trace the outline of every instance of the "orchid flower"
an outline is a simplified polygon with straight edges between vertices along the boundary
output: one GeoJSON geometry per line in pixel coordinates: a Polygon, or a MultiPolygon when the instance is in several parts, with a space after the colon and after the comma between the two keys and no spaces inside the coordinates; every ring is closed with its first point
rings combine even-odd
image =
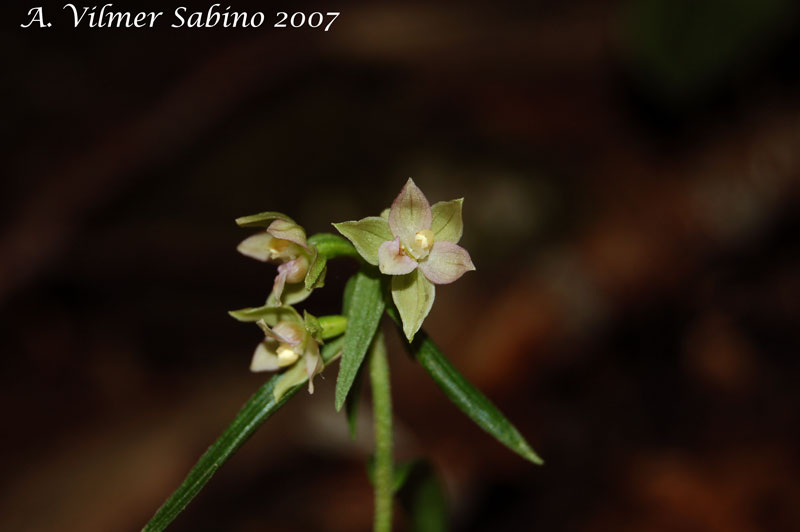
{"type": "Polygon", "coordinates": [[[381,273],[392,276],[391,289],[393,300],[401,316],[405,336],[411,341],[429,312],[434,301],[436,284],[449,284],[475,268],[468,252],[457,244],[463,233],[462,212],[463,198],[436,203],[431,207],[426,197],[410,177],[390,207],[383,215],[334,224],[337,230],[352,242],[358,252],[368,263],[378,266],[381,273]]]}
{"type": "Polygon", "coordinates": [[[270,222],[265,231],[251,236],[240,243],[237,249],[240,253],[263,262],[279,262],[278,271],[273,283],[273,288],[267,301],[268,305],[294,304],[304,300],[310,295],[312,289],[322,285],[323,279],[321,275],[309,288],[306,277],[317,255],[316,249],[307,242],[305,230],[288,217],[279,213],[264,213],[269,216],[260,215],[239,219],[246,221],[241,224],[247,226],[247,218],[258,218],[258,222],[270,222]]]}
{"type": "Polygon", "coordinates": [[[290,367],[283,375],[274,391],[277,400],[288,389],[308,379],[309,394],[314,392],[313,377],[322,371],[323,363],[319,349],[321,341],[319,328],[316,319],[307,314],[304,320],[291,306],[278,307],[256,323],[265,334],[265,338],[256,348],[251,361],[250,370],[254,372],[275,371],[290,367]]]}

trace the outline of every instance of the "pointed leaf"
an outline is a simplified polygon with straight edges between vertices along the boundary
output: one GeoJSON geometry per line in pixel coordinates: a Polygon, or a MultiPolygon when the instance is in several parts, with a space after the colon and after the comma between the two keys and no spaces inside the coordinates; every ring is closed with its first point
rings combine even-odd
{"type": "Polygon", "coordinates": [[[281,220],[292,223],[296,223],[292,219],[283,213],[272,211],[268,211],[257,214],[241,217],[236,219],[236,223],[241,227],[267,227],[275,220],[281,220]]]}
{"type": "Polygon", "coordinates": [[[461,238],[463,231],[462,208],[463,198],[453,200],[438,202],[432,206],[432,212],[433,216],[431,228],[434,234],[435,241],[447,241],[457,243],[461,238]]]}
{"type": "Polygon", "coordinates": [[[336,229],[349,240],[350,240],[364,260],[373,265],[378,265],[378,249],[383,242],[394,239],[389,228],[387,221],[382,218],[373,216],[356,221],[349,221],[333,224],[336,229]]]}
{"type": "Polygon", "coordinates": [[[435,286],[421,274],[419,268],[406,275],[391,277],[391,287],[392,297],[402,319],[403,330],[407,340],[412,341],[416,332],[420,329],[432,306],[435,298],[435,286]]]}
{"type": "Polygon", "coordinates": [[[347,319],[347,329],[344,336],[343,352],[336,387],[336,399],[335,404],[337,412],[341,409],[378,326],[384,307],[384,303],[381,291],[380,278],[376,275],[369,275],[361,271],[356,274],[346,315],[347,319]]]}
{"type": "Polygon", "coordinates": [[[345,402],[345,413],[348,425],[348,428],[351,439],[355,439],[357,434],[357,427],[358,415],[361,399],[362,390],[364,378],[364,369],[363,364],[357,373],[356,377],[345,402]]]}
{"type": "MultiPolygon", "coordinates": [[[[289,400],[302,387],[301,383],[285,391],[278,400],[273,391],[283,375],[275,375],[262,386],[257,391],[240,410],[232,422],[221,435],[201,457],[178,488],[165,502],[141,532],[161,532],[180,514],[220,467],[231,457],[262,423],[289,400]]],[[[341,348],[342,341],[337,339],[325,346],[322,351],[323,360],[328,363],[335,357],[341,348]]]]}
{"type": "MultiPolygon", "coordinates": [[[[424,331],[421,331],[414,342],[406,345],[408,350],[425,369],[453,403],[484,430],[522,457],[538,465],[544,464],[542,460],[533,450],[518,431],[488,399],[462,376],[451,364],[424,331]]],[[[395,310],[390,308],[386,311],[399,326],[400,321],[395,310]]]]}

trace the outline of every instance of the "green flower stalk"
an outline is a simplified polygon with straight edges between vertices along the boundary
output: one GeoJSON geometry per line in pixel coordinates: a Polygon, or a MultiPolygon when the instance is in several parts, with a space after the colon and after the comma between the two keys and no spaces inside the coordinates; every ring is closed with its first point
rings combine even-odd
{"type": "Polygon", "coordinates": [[[426,197],[410,177],[390,208],[380,216],[367,217],[361,220],[333,224],[340,233],[351,241],[364,260],[373,265],[378,266],[381,273],[392,276],[391,289],[393,300],[400,314],[407,339],[411,341],[431,309],[435,296],[435,285],[452,283],[468,271],[474,271],[475,267],[468,252],[457,244],[463,233],[462,212],[463,198],[436,203],[431,207],[426,197]]]}

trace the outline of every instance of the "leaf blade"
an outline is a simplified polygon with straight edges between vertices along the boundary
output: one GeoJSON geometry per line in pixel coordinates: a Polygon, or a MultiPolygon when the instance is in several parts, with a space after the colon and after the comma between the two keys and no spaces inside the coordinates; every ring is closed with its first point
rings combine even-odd
{"type": "Polygon", "coordinates": [[[349,299],[346,306],[347,327],[344,337],[343,353],[336,385],[335,398],[336,411],[340,411],[346,399],[376,331],[385,306],[379,277],[361,271],[356,273],[349,299]]]}
{"type": "MultiPolygon", "coordinates": [[[[216,472],[272,414],[285,404],[295,393],[303,387],[303,383],[296,385],[276,400],[273,391],[283,374],[273,376],[255,392],[239,411],[232,422],[219,437],[200,458],[181,484],[168,498],[142,530],[142,532],[162,532],[185,508],[202,489],[216,472]]],[[[343,340],[337,339],[324,346],[322,352],[323,360],[327,363],[334,357],[341,346],[343,340]]]]}
{"type": "Polygon", "coordinates": [[[262,385],[240,410],[233,421],[223,433],[201,457],[181,484],[157,511],[148,524],[143,528],[141,532],[161,532],[180,514],[211,478],[225,461],[237,451],[253,432],[302,387],[297,386],[282,396],[280,400],[275,400],[273,390],[282,375],[275,375],[262,385]]]}
{"type": "MultiPolygon", "coordinates": [[[[494,404],[462,376],[444,356],[442,352],[423,330],[420,330],[413,344],[406,343],[407,349],[431,376],[437,385],[456,406],[486,432],[513,451],[536,465],[540,465],[544,463],[519,432],[494,404]]],[[[400,321],[394,308],[386,311],[400,327],[400,321]]]]}

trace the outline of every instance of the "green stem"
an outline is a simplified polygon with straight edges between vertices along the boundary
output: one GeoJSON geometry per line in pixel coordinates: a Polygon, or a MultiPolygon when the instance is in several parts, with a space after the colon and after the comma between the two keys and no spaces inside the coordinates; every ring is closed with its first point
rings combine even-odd
{"type": "Polygon", "coordinates": [[[328,315],[319,317],[318,320],[322,329],[322,338],[325,340],[341,335],[345,332],[347,324],[347,317],[340,315],[328,315]]]}
{"type": "Polygon", "coordinates": [[[327,259],[345,256],[352,257],[360,259],[360,256],[352,244],[347,240],[340,236],[329,233],[317,233],[308,238],[308,243],[316,247],[319,253],[327,259]]]}
{"type": "Polygon", "coordinates": [[[370,358],[370,376],[372,389],[375,443],[374,488],[375,507],[374,520],[374,532],[387,532],[391,531],[392,521],[393,499],[392,414],[389,369],[383,333],[379,330],[374,338],[370,358]]]}

